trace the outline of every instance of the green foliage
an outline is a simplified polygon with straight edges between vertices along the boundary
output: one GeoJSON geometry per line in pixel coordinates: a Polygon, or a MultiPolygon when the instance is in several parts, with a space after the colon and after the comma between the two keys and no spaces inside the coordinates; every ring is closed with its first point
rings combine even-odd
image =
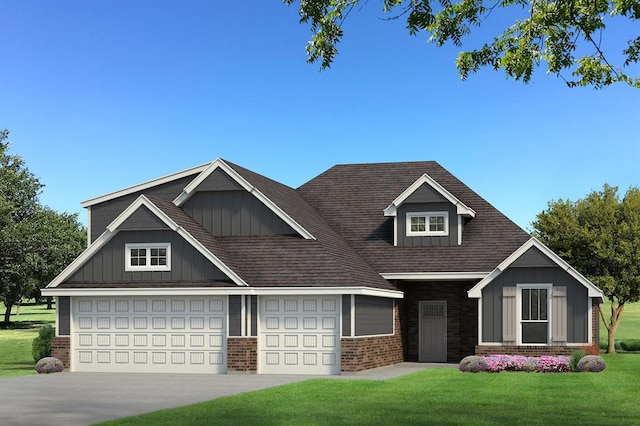
{"type": "Polygon", "coordinates": [[[585,356],[586,356],[586,352],[585,351],[580,349],[573,352],[572,353],[570,357],[569,366],[570,364],[571,371],[577,372],[578,370],[578,364],[581,359],[585,356]]]}
{"type": "Polygon", "coordinates": [[[5,322],[9,321],[9,311],[12,306],[21,302],[24,298],[36,296],[40,288],[52,279],[83,250],[86,243],[86,230],[77,220],[77,215],[56,212],[40,204],[38,198],[42,186],[36,177],[32,175],[21,158],[8,153],[9,143],[5,141],[9,132],[5,130],[0,133],[0,300],[6,305],[5,322]]]}
{"type": "Polygon", "coordinates": [[[46,357],[50,357],[51,353],[51,345],[52,341],[55,336],[55,329],[49,324],[47,324],[41,328],[37,337],[33,340],[32,347],[32,356],[35,362],[39,361],[41,359],[46,357]]]}
{"type": "MultiPolygon", "coordinates": [[[[609,319],[604,322],[609,334],[609,350],[612,352],[615,335],[625,304],[640,301],[640,188],[630,187],[622,199],[617,194],[618,189],[605,184],[602,191],[593,191],[583,199],[578,201],[560,200],[550,202],[546,210],[538,214],[533,224],[536,236],[543,242],[603,290],[604,294],[611,302],[609,319]]],[[[601,305],[601,313],[604,319],[605,314],[601,305]]]]}
{"type": "MultiPolygon", "coordinates": [[[[569,87],[590,86],[599,89],[619,81],[640,89],[640,78],[629,75],[627,69],[640,60],[640,37],[628,39],[625,46],[603,48],[606,35],[622,27],[619,22],[629,25],[640,19],[640,0],[578,0],[552,1],[502,0],[490,3],[479,0],[382,0],[382,11],[391,14],[389,20],[406,16],[407,28],[411,36],[425,30],[430,35],[429,40],[439,46],[450,42],[457,46],[465,45],[464,38],[490,19],[513,20],[513,24],[478,48],[460,52],[456,64],[462,80],[483,67],[503,70],[507,76],[526,83],[530,81],[535,70],[543,62],[547,63],[547,72],[563,78],[569,87]],[[612,59],[621,57],[622,64],[616,65],[612,59]]],[[[320,61],[322,69],[330,67],[338,51],[336,46],[343,36],[342,27],[347,16],[359,5],[366,7],[370,3],[357,0],[299,0],[299,11],[301,22],[311,24],[312,37],[307,47],[308,61],[312,63],[320,61]]],[[[296,0],[283,0],[290,6],[296,0]]]]}
{"type": "Polygon", "coordinates": [[[621,349],[628,352],[640,352],[640,339],[620,339],[619,342],[620,349],[621,349]]]}

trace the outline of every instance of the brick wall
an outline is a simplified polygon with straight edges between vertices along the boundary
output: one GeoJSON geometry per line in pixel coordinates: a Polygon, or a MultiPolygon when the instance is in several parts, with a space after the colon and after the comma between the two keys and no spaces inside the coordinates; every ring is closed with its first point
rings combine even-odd
{"type": "Polygon", "coordinates": [[[52,345],[51,356],[60,359],[66,369],[70,367],[70,336],[58,336],[53,338],[52,345]]]}
{"type": "Polygon", "coordinates": [[[401,316],[405,331],[404,346],[406,361],[419,362],[419,301],[447,301],[447,362],[458,362],[465,356],[473,354],[478,340],[477,321],[477,299],[468,298],[467,291],[475,285],[477,281],[442,281],[438,282],[415,282],[397,283],[405,293],[401,316]]]}
{"type": "Polygon", "coordinates": [[[227,337],[227,371],[252,372],[257,372],[257,337],[227,337]]]}
{"type": "Polygon", "coordinates": [[[355,372],[378,367],[399,363],[404,361],[404,356],[402,336],[402,323],[400,314],[402,302],[400,298],[395,301],[394,312],[394,335],[388,336],[354,337],[343,337],[341,340],[341,370],[344,372],[355,372]]]}

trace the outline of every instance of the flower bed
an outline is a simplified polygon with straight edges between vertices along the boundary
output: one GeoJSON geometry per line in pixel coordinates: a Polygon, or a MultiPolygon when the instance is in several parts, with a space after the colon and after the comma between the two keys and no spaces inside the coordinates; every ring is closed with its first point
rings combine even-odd
{"type": "Polygon", "coordinates": [[[570,362],[570,358],[566,356],[551,356],[531,357],[516,355],[493,355],[489,356],[470,356],[466,357],[460,362],[459,367],[460,371],[467,372],[480,372],[484,371],[489,372],[512,371],[541,372],[567,372],[571,371],[570,362]]]}

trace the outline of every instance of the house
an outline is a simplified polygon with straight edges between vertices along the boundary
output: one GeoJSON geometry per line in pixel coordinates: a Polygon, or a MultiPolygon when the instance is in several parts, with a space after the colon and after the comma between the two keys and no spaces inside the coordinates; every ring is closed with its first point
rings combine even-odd
{"type": "Polygon", "coordinates": [[[82,205],[89,210],[89,247],[41,292],[57,298],[57,317],[53,351],[72,371],[223,373],[237,371],[264,373],[341,374],[405,361],[456,362],[470,353],[567,354],[579,347],[598,345],[598,306],[604,294],[573,268],[435,162],[338,165],[294,189],[220,158],[212,162],[85,201],[82,205]]]}

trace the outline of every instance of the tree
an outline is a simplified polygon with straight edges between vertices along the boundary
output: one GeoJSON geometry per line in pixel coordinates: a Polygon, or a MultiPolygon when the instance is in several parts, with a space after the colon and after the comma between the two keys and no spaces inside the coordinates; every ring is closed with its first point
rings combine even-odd
{"type": "Polygon", "coordinates": [[[610,302],[610,312],[608,316],[604,313],[604,307],[600,305],[600,314],[608,332],[608,353],[615,353],[615,335],[621,320],[625,304],[640,301],[640,189],[636,187],[629,188],[621,200],[617,194],[618,188],[605,184],[602,191],[593,191],[584,198],[575,202],[567,200],[559,200],[550,202],[546,210],[538,214],[533,224],[536,236],[594,283],[601,288],[610,302]]]}
{"type": "MultiPolygon", "coordinates": [[[[448,42],[461,47],[464,37],[491,19],[501,20],[500,14],[515,23],[477,49],[460,52],[455,63],[462,79],[484,67],[504,70],[506,76],[529,83],[534,70],[543,62],[547,63],[548,73],[558,75],[571,87],[590,86],[599,89],[617,82],[623,82],[640,89],[640,78],[630,76],[626,70],[640,60],[640,37],[632,33],[624,46],[614,48],[608,45],[612,27],[620,30],[626,24],[631,28],[640,17],[640,0],[499,0],[492,2],[477,0],[381,0],[382,8],[390,20],[405,18],[410,35],[424,31],[430,34],[429,41],[441,46],[448,42]],[[566,78],[567,71],[572,77],[566,78]]],[[[343,23],[361,2],[357,0],[299,0],[300,21],[311,25],[312,37],[307,46],[308,63],[321,62],[321,69],[329,68],[338,52],[337,45],[343,36],[343,23]]],[[[289,6],[296,0],[283,0],[289,6]]],[[[369,1],[364,1],[361,8],[369,6],[369,1]]]]}
{"type": "Polygon", "coordinates": [[[78,223],[76,215],[58,213],[40,204],[38,199],[42,186],[38,179],[30,172],[21,157],[8,154],[9,144],[6,140],[9,132],[5,130],[0,132],[0,298],[4,303],[6,309],[4,319],[5,325],[9,324],[11,308],[26,297],[33,294],[56,275],[75,257],[81,252],[86,240],[86,232],[83,225],[78,223]]]}

